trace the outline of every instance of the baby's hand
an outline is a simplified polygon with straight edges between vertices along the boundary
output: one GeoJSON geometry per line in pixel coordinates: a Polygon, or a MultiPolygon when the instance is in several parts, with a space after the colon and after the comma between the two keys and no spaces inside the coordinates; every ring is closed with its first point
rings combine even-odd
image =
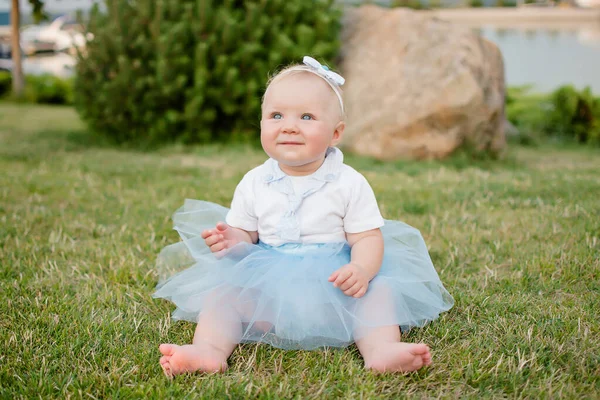
{"type": "Polygon", "coordinates": [[[206,245],[210,248],[211,252],[216,253],[229,248],[236,244],[235,235],[232,228],[228,225],[222,222],[218,222],[215,229],[205,230],[201,233],[201,237],[205,240],[206,245]]]}
{"type": "Polygon", "coordinates": [[[334,287],[339,287],[345,295],[359,298],[363,296],[367,291],[369,283],[369,277],[366,271],[355,263],[348,263],[332,273],[328,280],[329,282],[333,282],[334,287]]]}

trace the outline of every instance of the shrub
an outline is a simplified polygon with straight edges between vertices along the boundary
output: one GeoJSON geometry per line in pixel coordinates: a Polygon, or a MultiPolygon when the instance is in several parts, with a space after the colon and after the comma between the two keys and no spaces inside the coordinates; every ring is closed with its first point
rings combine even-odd
{"type": "Polygon", "coordinates": [[[581,143],[600,143],[600,99],[593,96],[589,88],[579,91],[571,86],[562,86],[549,95],[537,94],[530,93],[530,86],[508,88],[506,99],[506,112],[508,120],[516,126],[526,136],[540,139],[542,136],[551,137],[559,137],[576,140],[581,143]]]}
{"type": "Polygon", "coordinates": [[[600,101],[593,97],[591,90],[588,86],[580,92],[571,86],[563,86],[554,92],[551,96],[552,111],[548,116],[545,130],[547,133],[576,138],[578,142],[584,143],[591,142],[596,142],[600,143],[600,101]]]}
{"type": "Polygon", "coordinates": [[[509,87],[506,94],[506,114],[507,118],[513,125],[519,129],[521,136],[525,136],[534,141],[545,133],[545,123],[547,115],[551,108],[551,105],[547,94],[532,94],[530,86],[509,87]]]}
{"type": "Polygon", "coordinates": [[[12,88],[12,76],[10,72],[6,71],[0,71],[0,97],[3,97],[7,95],[11,92],[12,88]]]}
{"type": "MultiPolygon", "coordinates": [[[[73,104],[73,90],[72,79],[64,79],[48,74],[41,75],[27,75],[25,78],[25,85],[23,98],[18,100],[24,102],[46,104],[56,104],[69,105],[73,104]]],[[[10,72],[4,71],[0,71],[0,97],[12,98],[12,76],[10,72]]]]}
{"type": "Polygon", "coordinates": [[[25,79],[25,84],[24,95],[25,101],[33,103],[54,104],[73,104],[73,90],[72,79],[65,79],[47,74],[41,75],[27,75],[25,79]]]}
{"type": "Polygon", "coordinates": [[[341,13],[333,0],[306,1],[302,0],[227,0],[223,1],[197,0],[166,1],[162,0],[107,0],[105,13],[96,8],[92,10],[88,28],[93,38],[78,58],[75,85],[75,103],[80,114],[93,131],[102,133],[118,142],[157,143],[177,140],[184,142],[203,142],[232,140],[247,141],[256,140],[261,98],[268,75],[288,63],[301,61],[302,56],[311,55],[322,61],[332,61],[337,52],[341,13]]]}

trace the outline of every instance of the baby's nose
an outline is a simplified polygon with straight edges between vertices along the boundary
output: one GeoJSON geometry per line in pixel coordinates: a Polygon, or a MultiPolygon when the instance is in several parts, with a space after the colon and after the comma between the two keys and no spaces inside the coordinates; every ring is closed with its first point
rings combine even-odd
{"type": "Polygon", "coordinates": [[[286,121],[282,128],[282,131],[286,133],[297,133],[298,130],[295,122],[290,120],[286,120],[286,121]]]}

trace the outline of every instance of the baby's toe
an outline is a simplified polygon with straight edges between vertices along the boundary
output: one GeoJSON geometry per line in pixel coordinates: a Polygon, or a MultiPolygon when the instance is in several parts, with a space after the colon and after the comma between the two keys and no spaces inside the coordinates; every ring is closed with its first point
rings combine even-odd
{"type": "Polygon", "coordinates": [[[162,370],[166,377],[171,378],[173,377],[173,374],[171,370],[170,366],[171,365],[167,362],[163,364],[161,363],[162,370]]]}

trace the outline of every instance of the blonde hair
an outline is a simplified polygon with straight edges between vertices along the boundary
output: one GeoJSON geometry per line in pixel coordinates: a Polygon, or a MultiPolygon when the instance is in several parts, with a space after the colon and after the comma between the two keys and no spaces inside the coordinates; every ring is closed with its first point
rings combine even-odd
{"type": "Polygon", "coordinates": [[[301,73],[309,73],[318,77],[327,83],[338,99],[340,108],[340,118],[343,120],[345,116],[345,109],[342,96],[342,91],[339,85],[331,81],[311,67],[303,64],[293,64],[281,70],[271,77],[267,82],[266,88],[262,99],[261,106],[263,106],[267,91],[272,84],[276,83],[286,77],[301,73]]]}

